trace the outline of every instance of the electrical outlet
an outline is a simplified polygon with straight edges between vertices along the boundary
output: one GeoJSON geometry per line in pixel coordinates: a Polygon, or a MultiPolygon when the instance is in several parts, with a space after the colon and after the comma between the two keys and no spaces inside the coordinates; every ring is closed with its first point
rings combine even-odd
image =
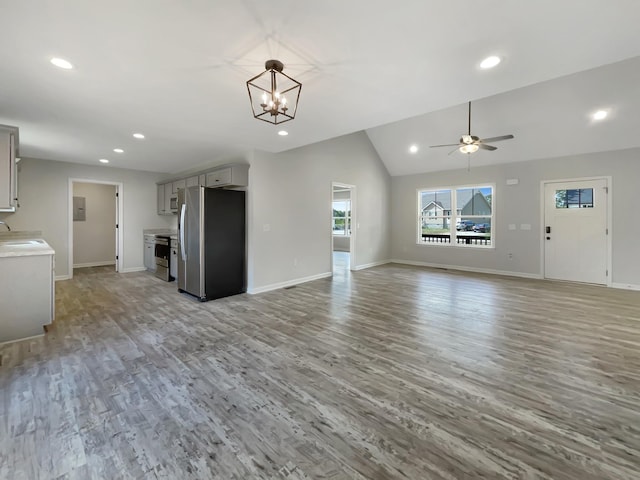
{"type": "Polygon", "coordinates": [[[513,255],[512,253],[508,253],[508,258],[509,260],[513,259],[513,255]]]}

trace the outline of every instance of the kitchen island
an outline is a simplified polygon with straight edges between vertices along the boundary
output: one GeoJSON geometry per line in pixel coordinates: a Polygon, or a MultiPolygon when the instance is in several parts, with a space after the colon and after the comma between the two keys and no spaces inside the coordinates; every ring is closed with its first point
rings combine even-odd
{"type": "Polygon", "coordinates": [[[0,344],[28,338],[44,334],[44,326],[50,324],[54,318],[54,251],[41,236],[40,232],[12,232],[7,234],[0,234],[0,344]]]}

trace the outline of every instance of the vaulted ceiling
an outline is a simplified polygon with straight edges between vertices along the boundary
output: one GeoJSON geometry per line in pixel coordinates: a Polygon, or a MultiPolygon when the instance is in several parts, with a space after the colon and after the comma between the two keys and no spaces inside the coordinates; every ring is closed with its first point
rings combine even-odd
{"type": "Polygon", "coordinates": [[[467,166],[465,155],[445,149],[428,149],[430,144],[455,143],[467,127],[466,101],[473,100],[472,133],[482,137],[513,133],[516,139],[498,144],[498,151],[473,153],[473,163],[479,165],[640,146],[636,132],[640,119],[640,43],[636,40],[640,3],[635,0],[580,0],[520,2],[509,0],[405,0],[392,4],[378,0],[304,2],[299,0],[136,0],[34,0],[0,3],[0,41],[0,123],[20,126],[21,156],[94,164],[107,157],[113,166],[160,172],[179,172],[208,162],[222,161],[256,148],[276,153],[356,131],[366,131],[392,176],[467,166]],[[264,70],[264,62],[273,57],[285,63],[285,72],[303,83],[297,119],[283,125],[290,135],[277,136],[278,127],[252,119],[245,81],[264,70]],[[479,62],[488,55],[500,55],[503,63],[490,70],[479,69],[479,62]],[[62,57],[74,64],[73,70],[61,70],[48,63],[52,57],[62,57]],[[603,122],[594,122],[589,115],[602,108],[611,114],[603,122]],[[133,132],[144,132],[145,140],[133,139],[133,132]],[[407,151],[412,143],[420,149],[413,155],[407,151]]]}

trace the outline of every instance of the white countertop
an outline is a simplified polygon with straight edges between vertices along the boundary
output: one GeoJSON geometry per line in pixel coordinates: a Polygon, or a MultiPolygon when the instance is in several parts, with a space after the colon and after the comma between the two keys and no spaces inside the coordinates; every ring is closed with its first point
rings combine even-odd
{"type": "Polygon", "coordinates": [[[20,238],[0,237],[0,258],[7,257],[16,257],[42,255],[53,255],[56,253],[47,242],[41,238],[20,238]]]}

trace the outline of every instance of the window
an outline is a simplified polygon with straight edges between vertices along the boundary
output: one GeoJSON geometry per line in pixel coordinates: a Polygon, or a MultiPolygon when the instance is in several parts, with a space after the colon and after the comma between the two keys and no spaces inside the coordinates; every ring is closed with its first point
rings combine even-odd
{"type": "Polygon", "coordinates": [[[589,188],[585,189],[556,190],[555,196],[556,208],[593,208],[593,188],[589,188]]]}
{"type": "Polygon", "coordinates": [[[332,224],[333,235],[342,235],[349,236],[351,233],[351,215],[350,200],[335,200],[333,203],[333,226],[332,224]]]}
{"type": "Polygon", "coordinates": [[[470,187],[457,187],[418,191],[418,244],[446,244],[458,246],[466,246],[489,247],[493,246],[492,237],[493,215],[492,203],[494,186],[474,186],[470,187]]]}

